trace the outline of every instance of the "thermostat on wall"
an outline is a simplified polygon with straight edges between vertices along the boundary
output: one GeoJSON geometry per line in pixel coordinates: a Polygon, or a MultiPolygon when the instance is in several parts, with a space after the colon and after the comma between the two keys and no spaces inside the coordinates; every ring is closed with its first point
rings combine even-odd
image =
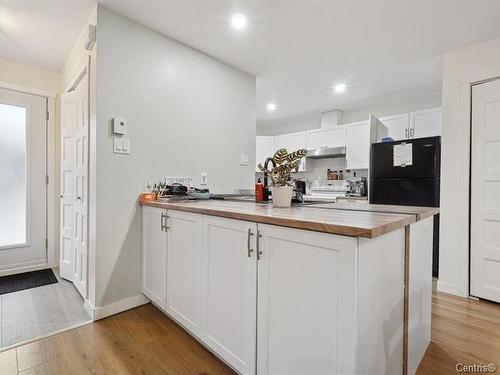
{"type": "Polygon", "coordinates": [[[113,131],[115,134],[119,134],[124,135],[127,133],[127,126],[125,120],[121,118],[115,117],[113,119],[113,131]]]}

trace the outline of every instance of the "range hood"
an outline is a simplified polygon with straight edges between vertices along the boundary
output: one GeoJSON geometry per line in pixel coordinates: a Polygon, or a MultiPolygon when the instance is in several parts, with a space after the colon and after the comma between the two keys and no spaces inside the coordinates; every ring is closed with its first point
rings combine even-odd
{"type": "Polygon", "coordinates": [[[345,157],[346,155],[346,148],[345,146],[341,146],[339,147],[322,147],[315,150],[308,150],[306,157],[306,158],[315,159],[332,158],[341,157],[345,157]]]}

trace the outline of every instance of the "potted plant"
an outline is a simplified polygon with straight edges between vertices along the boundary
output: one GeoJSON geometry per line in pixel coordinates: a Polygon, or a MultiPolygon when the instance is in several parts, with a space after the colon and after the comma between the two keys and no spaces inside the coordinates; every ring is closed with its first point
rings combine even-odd
{"type": "Polygon", "coordinates": [[[278,207],[289,207],[291,204],[293,189],[293,180],[291,176],[291,172],[297,172],[300,165],[301,159],[305,157],[308,151],[303,148],[289,154],[285,148],[277,150],[272,159],[274,162],[275,166],[270,170],[259,164],[258,167],[263,173],[271,177],[271,185],[270,189],[272,194],[272,198],[273,206],[278,207]]]}

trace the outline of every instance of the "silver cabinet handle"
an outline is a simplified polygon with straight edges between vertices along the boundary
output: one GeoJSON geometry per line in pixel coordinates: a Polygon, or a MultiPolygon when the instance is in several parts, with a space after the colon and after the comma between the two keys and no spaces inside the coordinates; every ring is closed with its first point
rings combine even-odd
{"type": "Polygon", "coordinates": [[[161,231],[165,231],[169,228],[166,224],[166,220],[168,216],[167,215],[165,212],[162,212],[161,219],[161,231]]]}
{"type": "Polygon", "coordinates": [[[260,249],[260,239],[262,236],[259,230],[257,230],[256,245],[257,253],[256,251],[257,256],[257,260],[260,260],[263,253],[260,249]]]}
{"type": "Polygon", "coordinates": [[[405,138],[409,138],[408,129],[407,127],[405,130],[405,138]]]}
{"type": "Polygon", "coordinates": [[[410,131],[410,138],[413,138],[414,136],[414,128],[411,128],[410,131]]]}
{"type": "Polygon", "coordinates": [[[255,235],[254,234],[249,227],[247,237],[247,255],[250,259],[251,256],[251,254],[254,250],[251,247],[251,236],[255,235]]]}

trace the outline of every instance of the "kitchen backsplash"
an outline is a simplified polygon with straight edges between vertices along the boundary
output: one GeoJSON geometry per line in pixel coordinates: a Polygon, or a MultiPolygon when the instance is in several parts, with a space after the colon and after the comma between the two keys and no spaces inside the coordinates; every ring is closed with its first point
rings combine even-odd
{"type": "MultiPolygon", "coordinates": [[[[303,180],[316,180],[318,179],[323,180],[327,180],[327,170],[330,169],[336,171],[342,170],[345,177],[345,158],[327,158],[323,159],[306,159],[306,171],[293,174],[294,177],[299,178],[303,180]]],[[[352,170],[351,173],[354,171],[358,177],[368,177],[368,169],[361,169],[359,170],[352,170]]],[[[256,173],[256,177],[261,177],[263,173],[256,173]]]]}

